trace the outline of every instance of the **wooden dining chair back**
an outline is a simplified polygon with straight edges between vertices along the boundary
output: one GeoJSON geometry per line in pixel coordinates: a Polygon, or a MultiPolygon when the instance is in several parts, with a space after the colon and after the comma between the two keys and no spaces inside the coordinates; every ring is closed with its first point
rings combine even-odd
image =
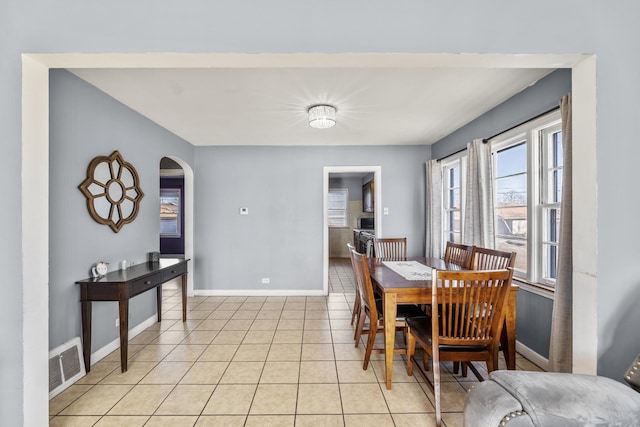
{"type": "Polygon", "coordinates": [[[508,268],[512,268],[515,266],[516,254],[515,252],[509,252],[474,246],[472,251],[470,263],[470,269],[477,270],[492,270],[508,268]]]}
{"type": "Polygon", "coordinates": [[[359,253],[354,249],[351,249],[351,256],[357,283],[360,295],[360,311],[354,336],[355,342],[355,346],[357,347],[361,336],[364,332],[368,334],[367,346],[365,352],[365,357],[363,367],[365,371],[368,367],[371,353],[376,353],[373,349],[373,342],[378,331],[382,329],[380,320],[382,317],[378,309],[370,277],[366,255],[359,253]],[[364,330],[364,324],[367,317],[369,320],[369,330],[364,330]]]}
{"type": "Polygon", "coordinates": [[[473,246],[468,245],[464,245],[451,242],[447,242],[446,245],[444,259],[447,262],[453,263],[465,269],[470,269],[473,246]]]}
{"type": "Polygon", "coordinates": [[[354,266],[354,262],[351,256],[351,252],[355,250],[355,248],[352,244],[348,242],[347,245],[348,250],[354,276],[354,280],[355,296],[351,320],[351,325],[353,325],[355,320],[357,319],[360,312],[360,294],[359,287],[357,283],[356,267],[354,266]]]}
{"type": "Polygon", "coordinates": [[[412,375],[416,341],[423,349],[423,364],[428,370],[428,358],[431,357],[433,366],[433,383],[423,374],[426,383],[431,387],[435,397],[436,426],[441,426],[440,361],[459,361],[467,364],[480,381],[484,379],[470,361],[481,361],[486,363],[488,373],[497,369],[498,351],[503,323],[503,315],[514,270],[510,269],[487,271],[440,271],[433,269],[432,274],[432,316],[407,318],[408,334],[407,357],[408,374],[412,375]]]}
{"type": "Polygon", "coordinates": [[[406,248],[407,241],[406,237],[401,238],[374,238],[374,257],[387,261],[406,261],[407,257],[407,246],[406,248]]]}
{"type": "MultiPolygon", "coordinates": [[[[351,254],[352,261],[357,278],[357,283],[360,288],[360,312],[354,338],[357,346],[362,334],[368,334],[363,367],[365,371],[368,367],[371,354],[384,354],[384,348],[374,349],[374,345],[376,334],[384,332],[384,320],[382,311],[382,300],[376,297],[371,279],[367,256],[352,249],[351,254]],[[367,317],[369,320],[369,329],[364,329],[364,323],[367,317]]],[[[396,329],[400,329],[406,331],[406,317],[425,315],[416,305],[397,305],[396,324],[396,329]]],[[[395,349],[393,353],[400,354],[406,354],[406,349],[395,349]]]]}

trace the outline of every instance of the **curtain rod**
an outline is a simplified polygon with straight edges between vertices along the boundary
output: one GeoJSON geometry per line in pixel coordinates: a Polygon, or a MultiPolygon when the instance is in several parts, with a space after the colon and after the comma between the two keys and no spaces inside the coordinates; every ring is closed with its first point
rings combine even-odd
{"type": "Polygon", "coordinates": [[[487,138],[482,139],[485,144],[486,143],[490,140],[507,132],[520,126],[537,119],[554,111],[559,110],[560,106],[557,106],[541,113],[533,117],[513,126],[507,129],[493,135],[487,138]]]}
{"type": "MultiPolygon", "coordinates": [[[[518,127],[536,119],[559,109],[560,107],[558,106],[545,111],[533,117],[519,123],[507,129],[493,135],[487,138],[483,138],[483,143],[487,143],[492,139],[518,127]]],[[[459,150],[455,152],[442,157],[437,159],[438,162],[447,158],[455,155],[467,150],[466,146],[465,148],[459,150]]]]}

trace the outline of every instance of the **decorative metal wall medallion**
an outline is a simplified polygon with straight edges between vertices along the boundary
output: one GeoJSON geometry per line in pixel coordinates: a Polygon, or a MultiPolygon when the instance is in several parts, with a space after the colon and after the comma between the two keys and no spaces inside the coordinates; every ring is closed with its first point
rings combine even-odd
{"type": "Polygon", "coordinates": [[[136,169],[129,163],[124,160],[118,151],[114,151],[110,156],[99,156],[94,158],[89,165],[87,171],[87,178],[78,186],[87,199],[87,207],[91,216],[96,222],[107,225],[116,233],[126,224],[134,221],[138,213],[140,202],[144,195],[139,186],[139,179],[136,169]]]}

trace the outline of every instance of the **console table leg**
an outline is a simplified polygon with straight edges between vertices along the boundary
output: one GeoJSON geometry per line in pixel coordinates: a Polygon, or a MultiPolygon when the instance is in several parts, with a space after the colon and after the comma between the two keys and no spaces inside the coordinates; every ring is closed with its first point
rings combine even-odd
{"type": "Polygon", "coordinates": [[[90,373],[91,363],[90,365],[91,351],[91,343],[92,321],[92,301],[81,301],[82,332],[83,334],[83,354],[86,373],[90,373]]]}
{"type": "Polygon", "coordinates": [[[128,299],[119,301],[120,330],[120,341],[121,363],[121,372],[123,373],[127,371],[128,351],[128,309],[129,303],[128,299]]]}
{"type": "Polygon", "coordinates": [[[156,288],[157,290],[157,316],[158,322],[161,322],[162,318],[162,284],[161,284],[156,288]]]}
{"type": "Polygon", "coordinates": [[[183,322],[186,322],[187,318],[187,276],[188,275],[184,274],[181,276],[182,300],[182,312],[183,322]]]}

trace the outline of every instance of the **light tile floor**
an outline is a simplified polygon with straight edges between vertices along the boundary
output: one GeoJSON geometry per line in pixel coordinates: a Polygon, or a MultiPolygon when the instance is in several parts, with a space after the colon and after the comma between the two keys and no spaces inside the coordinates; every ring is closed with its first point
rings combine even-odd
{"type": "MultiPolygon", "coordinates": [[[[93,365],[90,373],[50,401],[50,426],[198,426],[314,426],[434,426],[433,395],[417,374],[407,376],[405,359],[398,355],[394,364],[392,391],[384,387],[384,365],[381,355],[375,356],[368,370],[362,370],[364,343],[355,348],[350,322],[353,299],[353,276],[349,260],[332,260],[330,271],[330,293],[328,297],[193,297],[188,300],[188,322],[181,322],[180,292],[174,284],[163,287],[163,320],[131,339],[129,347],[129,370],[124,374],[120,372],[119,349],[93,365]]],[[[443,422],[446,427],[462,426],[462,412],[466,391],[477,382],[471,373],[467,379],[450,373],[451,364],[443,364],[443,422]]],[[[536,366],[518,355],[517,367],[523,370],[540,370],[536,366]]]]}

